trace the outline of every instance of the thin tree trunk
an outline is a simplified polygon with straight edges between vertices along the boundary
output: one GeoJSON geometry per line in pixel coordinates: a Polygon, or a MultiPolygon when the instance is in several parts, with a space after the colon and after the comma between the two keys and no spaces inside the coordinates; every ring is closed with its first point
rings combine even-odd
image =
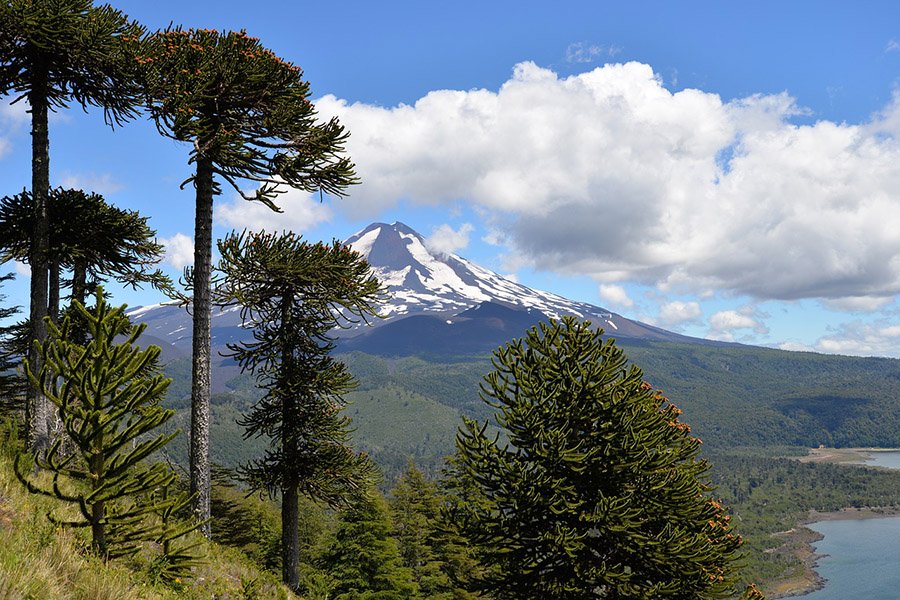
{"type": "MultiPolygon", "coordinates": [[[[283,468],[282,503],[281,513],[282,519],[282,571],[283,581],[293,592],[299,592],[299,533],[298,529],[299,511],[299,487],[296,475],[293,471],[297,462],[297,442],[294,424],[296,417],[296,399],[291,392],[282,397],[282,411],[281,420],[283,468]]],[[[291,327],[291,311],[292,291],[287,289],[282,292],[281,305],[281,325],[282,329],[281,350],[281,371],[289,377],[293,370],[293,355],[290,347],[291,327]]],[[[284,382],[281,387],[286,391],[291,388],[284,382]]]]}
{"type": "Polygon", "coordinates": [[[193,294],[192,396],[190,451],[190,492],[196,495],[193,502],[195,518],[207,522],[199,529],[208,539],[211,534],[209,521],[211,488],[209,452],[210,400],[210,328],[210,291],[213,197],[213,174],[211,160],[202,156],[197,159],[194,265],[193,294]]]}
{"type": "MultiPolygon", "coordinates": [[[[29,256],[31,272],[30,289],[30,313],[31,341],[28,352],[28,359],[33,373],[39,373],[43,362],[34,347],[34,340],[43,343],[47,336],[47,329],[44,319],[48,313],[48,267],[47,263],[49,222],[48,213],[49,189],[49,143],[48,120],[47,79],[46,68],[41,74],[40,67],[35,67],[35,86],[29,95],[32,117],[32,193],[34,204],[34,227],[29,256]]],[[[49,402],[38,387],[29,382],[28,391],[29,418],[29,446],[37,453],[49,448],[49,425],[50,407],[49,402]]]]}

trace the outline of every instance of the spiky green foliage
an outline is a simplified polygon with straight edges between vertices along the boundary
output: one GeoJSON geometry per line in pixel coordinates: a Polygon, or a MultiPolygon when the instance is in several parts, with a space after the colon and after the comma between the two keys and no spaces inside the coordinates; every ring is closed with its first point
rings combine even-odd
{"type": "Polygon", "coordinates": [[[678,421],[679,410],[643,379],[641,369],[628,365],[624,352],[588,324],[569,317],[533,328],[525,336],[496,351],[493,367],[481,387],[484,400],[497,408],[496,423],[509,442],[501,445],[485,424],[467,419],[458,436],[457,451],[450,470],[450,487],[458,494],[454,514],[463,533],[478,546],[486,572],[478,584],[497,598],[716,598],[734,595],[736,582],[734,558],[741,541],[732,531],[725,509],[710,496],[706,462],[697,458],[701,440],[691,436],[689,426],[678,421]]]}
{"type": "Polygon", "coordinates": [[[349,418],[341,414],[344,404],[343,395],[356,385],[345,365],[332,358],[333,342],[327,333],[338,324],[374,315],[381,288],[362,256],[340,242],[311,244],[294,234],[232,233],[219,243],[223,281],[217,289],[220,302],[240,305],[244,326],[253,329],[253,341],[228,346],[241,368],[255,375],[264,395],[241,423],[246,427],[246,437],[264,436],[272,440],[272,447],[261,460],[247,466],[244,473],[253,488],[282,493],[283,571],[285,583],[297,590],[298,583],[297,494],[337,506],[367,483],[372,474],[369,458],[355,453],[349,447],[349,418]]]}
{"type": "Polygon", "coordinates": [[[182,518],[187,511],[191,500],[190,496],[177,490],[173,492],[171,483],[167,483],[155,489],[149,497],[148,507],[159,519],[159,526],[152,541],[160,546],[161,552],[154,562],[154,567],[159,578],[168,583],[176,583],[190,576],[192,569],[201,565],[203,560],[198,550],[202,543],[200,540],[186,541],[188,534],[198,529],[200,524],[195,521],[182,518]]]}
{"type": "Polygon", "coordinates": [[[262,202],[277,211],[274,199],[283,189],[280,184],[307,191],[318,190],[338,194],[356,181],[351,161],[342,155],[346,134],[336,119],[320,124],[309,98],[309,86],[298,67],[284,61],[243,32],[168,29],[147,37],[139,61],[148,106],[161,134],[191,144],[189,163],[196,164],[196,170],[181,186],[192,182],[196,188],[195,249],[191,278],[193,282],[192,397],[190,467],[191,491],[197,495],[195,510],[201,519],[209,518],[211,481],[209,458],[210,389],[210,300],[213,197],[221,192],[220,178],[246,198],[262,202]],[[254,194],[245,194],[240,182],[259,185],[254,194]]]}
{"type": "Polygon", "coordinates": [[[92,106],[102,108],[108,123],[120,123],[135,116],[139,89],[134,79],[133,46],[143,34],[143,28],[109,5],[95,6],[92,0],[4,0],[0,5],[0,95],[13,95],[14,99],[28,98],[31,102],[36,95],[42,96],[52,109],[65,108],[74,102],[85,108],[92,106]]]}
{"type": "Polygon", "coordinates": [[[393,530],[388,506],[382,495],[374,489],[365,494],[359,494],[341,514],[335,540],[322,557],[322,565],[335,581],[331,596],[338,600],[361,600],[418,598],[418,586],[413,582],[411,571],[403,566],[397,542],[391,535],[393,530]]]}
{"type": "Polygon", "coordinates": [[[59,327],[49,323],[49,337],[38,349],[44,368],[35,374],[26,361],[26,373],[56,407],[66,434],[33,459],[37,467],[52,474],[52,485],[46,487],[26,474],[17,462],[16,474],[31,492],[54,497],[78,507],[80,519],[65,521],[53,518],[61,525],[91,528],[93,550],[103,557],[116,557],[134,553],[143,540],[158,539],[167,532],[145,519],[148,514],[165,510],[167,504],[176,504],[180,499],[157,499],[152,494],[174,482],[175,474],[161,462],[146,466],[143,462],[178,434],[152,436],[152,432],[175,413],[158,405],[170,381],[159,374],[156,362],[161,350],[155,346],[142,349],[134,345],[146,326],[131,326],[123,307],[110,307],[98,288],[95,309],[89,310],[76,301],[74,308],[90,334],[86,345],[71,341],[74,318],[67,316],[59,327]],[[73,452],[64,451],[64,438],[76,447],[73,452]]]}
{"type": "MultiPolygon", "coordinates": [[[[110,276],[120,283],[135,287],[147,282],[159,289],[167,290],[171,285],[170,279],[154,267],[161,261],[164,249],[155,239],[156,232],[147,225],[148,219],[137,212],[112,206],[101,195],[74,189],[57,188],[51,191],[49,209],[49,253],[52,261],[57,267],[71,272],[72,299],[84,304],[88,293],[110,276]]],[[[0,247],[4,252],[0,257],[27,263],[29,259],[29,242],[34,226],[34,203],[32,194],[24,190],[21,194],[0,198],[0,247]]]]}
{"type": "MultiPolygon", "coordinates": [[[[321,124],[309,99],[310,90],[300,68],[281,59],[244,31],[236,32],[171,28],[148,36],[139,61],[142,65],[150,110],[161,133],[176,140],[192,143],[191,164],[207,158],[212,164],[212,174],[225,180],[247,199],[261,201],[278,211],[273,201],[281,183],[298,189],[339,194],[355,181],[352,162],[342,155],[346,133],[335,118],[321,124]],[[262,184],[253,194],[247,194],[237,182],[242,179],[262,184]]],[[[194,174],[184,184],[194,181],[199,175],[194,174]]]]}
{"type": "MultiPolygon", "coordinates": [[[[90,0],[3,0],[0,4],[0,96],[11,95],[14,103],[26,99],[30,107],[32,127],[32,177],[31,190],[34,200],[33,229],[30,236],[29,261],[31,266],[29,319],[32,339],[43,342],[47,335],[44,319],[50,306],[48,239],[49,232],[50,154],[48,115],[50,111],[66,107],[74,101],[83,107],[96,106],[103,108],[107,124],[119,123],[135,115],[136,94],[135,63],[131,52],[144,30],[120,12],[106,5],[96,8],[90,0]]],[[[31,447],[41,452],[49,446],[50,404],[35,388],[29,388],[26,412],[31,447]]],[[[32,351],[28,351],[32,365],[39,370],[39,357],[32,351]]]]}

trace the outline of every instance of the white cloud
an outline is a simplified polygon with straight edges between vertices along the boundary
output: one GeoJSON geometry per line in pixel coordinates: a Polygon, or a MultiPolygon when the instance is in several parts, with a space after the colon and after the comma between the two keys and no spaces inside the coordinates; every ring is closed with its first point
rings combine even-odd
{"type": "Polygon", "coordinates": [[[894,39],[890,39],[886,45],[885,52],[893,52],[900,51],[900,44],[894,39]]]}
{"type": "Polygon", "coordinates": [[[815,349],[821,352],[850,355],[871,356],[885,356],[900,357],[900,325],[885,320],[875,322],[868,322],[858,321],[842,324],[835,333],[821,338],[815,343],[815,349]]]}
{"type": "Polygon", "coordinates": [[[482,241],[490,245],[497,246],[506,246],[509,242],[507,234],[499,229],[492,227],[488,229],[486,234],[482,237],[482,241]]]}
{"type": "Polygon", "coordinates": [[[624,287],[612,284],[601,284],[599,287],[599,295],[602,301],[618,307],[630,308],[634,306],[634,302],[630,297],[624,287]]]}
{"type": "Polygon", "coordinates": [[[748,328],[755,328],[759,324],[750,316],[741,314],[733,310],[727,310],[715,313],[710,318],[710,325],[713,329],[721,331],[748,328]]]}
{"type": "Polygon", "coordinates": [[[30,116],[27,111],[28,107],[27,101],[23,100],[15,104],[10,104],[11,97],[0,98],[0,159],[7,155],[13,149],[13,143],[9,140],[16,135],[22,132],[30,121],[30,116]]]}
{"type": "Polygon", "coordinates": [[[352,133],[347,146],[364,183],[354,190],[354,201],[343,207],[357,218],[374,216],[404,198],[412,203],[457,205],[461,198],[494,217],[491,225],[505,232],[509,251],[530,267],[557,272],[589,275],[606,284],[630,280],[677,292],[724,291],[760,299],[841,298],[882,298],[900,293],[900,95],[866,124],[822,122],[796,126],[790,119],[805,112],[788,94],[756,95],[724,103],[718,95],[691,88],[670,93],[650,66],[641,63],[611,64],[566,78],[527,61],[516,66],[512,77],[497,90],[433,91],[412,105],[380,107],[325,96],[316,103],[322,117],[338,116],[352,133]]]}
{"type": "Polygon", "coordinates": [[[426,240],[426,244],[428,248],[441,254],[453,254],[460,250],[464,249],[468,246],[470,235],[474,228],[470,223],[464,223],[458,230],[454,230],[449,224],[443,224],[433,229],[431,234],[426,240]]]}
{"type": "Polygon", "coordinates": [[[15,272],[19,275],[25,277],[30,277],[31,274],[30,265],[17,261],[13,261],[14,267],[15,272]]]}
{"type": "Polygon", "coordinates": [[[752,306],[748,305],[735,310],[725,310],[714,313],[709,320],[709,330],[706,337],[732,342],[735,338],[735,333],[741,330],[750,330],[757,334],[767,334],[769,330],[762,320],[766,315],[762,313],[752,306]]]}
{"type": "Polygon", "coordinates": [[[330,204],[320,201],[318,195],[291,189],[276,198],[275,203],[282,209],[281,213],[276,212],[259,202],[243,200],[237,193],[231,201],[216,205],[215,216],[217,221],[239,230],[247,229],[255,231],[264,230],[272,232],[287,230],[302,233],[332,219],[333,212],[330,204]]]}
{"type": "Polygon", "coordinates": [[[654,323],[665,327],[676,328],[683,324],[697,320],[702,314],[702,310],[698,302],[692,301],[669,301],[661,305],[657,318],[653,319],[654,323]]]}
{"type": "Polygon", "coordinates": [[[60,185],[65,188],[74,189],[80,189],[90,193],[96,193],[105,196],[113,194],[123,189],[123,185],[114,179],[112,174],[106,173],[101,174],[91,173],[82,174],[72,173],[64,173],[60,178],[60,185]]]}
{"type": "Polygon", "coordinates": [[[194,255],[194,244],[192,238],[182,233],[177,233],[173,236],[168,238],[159,238],[158,242],[164,246],[165,250],[164,262],[175,268],[180,270],[189,265],[193,265],[194,255]]]}

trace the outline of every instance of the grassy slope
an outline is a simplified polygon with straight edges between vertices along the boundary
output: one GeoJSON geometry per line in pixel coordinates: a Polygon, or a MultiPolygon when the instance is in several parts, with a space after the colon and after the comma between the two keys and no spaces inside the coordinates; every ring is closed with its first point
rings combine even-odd
{"type": "Polygon", "coordinates": [[[152,570],[140,558],[129,561],[112,561],[106,565],[85,551],[89,544],[86,529],[58,529],[45,517],[49,510],[61,516],[59,503],[52,499],[28,494],[12,473],[12,449],[16,445],[4,437],[0,449],[0,599],[31,598],[45,600],[149,599],[282,598],[286,600],[294,597],[269,573],[262,572],[237,550],[209,543],[203,545],[207,563],[198,568],[193,579],[184,582],[176,589],[153,581],[152,570]]]}

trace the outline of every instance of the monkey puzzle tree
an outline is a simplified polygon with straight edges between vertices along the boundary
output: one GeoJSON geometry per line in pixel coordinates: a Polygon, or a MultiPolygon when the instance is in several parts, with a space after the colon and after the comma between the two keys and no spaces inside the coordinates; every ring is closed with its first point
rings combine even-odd
{"type": "Polygon", "coordinates": [[[458,495],[453,515],[462,533],[476,545],[486,569],[479,585],[497,599],[650,598],[720,598],[735,595],[736,579],[734,561],[741,539],[733,533],[726,510],[712,497],[705,481],[708,463],[697,458],[701,441],[690,435],[690,427],[678,421],[679,410],[644,380],[640,369],[628,363],[622,350],[587,323],[568,317],[532,328],[525,336],[494,352],[494,369],[481,385],[484,400],[497,408],[496,424],[509,440],[503,445],[483,424],[467,419],[457,437],[457,452],[451,463],[449,485],[458,495]]]}
{"type": "Polygon", "coordinates": [[[253,328],[253,341],[228,346],[243,370],[254,373],[265,394],[243,421],[247,437],[264,435],[272,439],[272,447],[263,458],[244,469],[252,488],[282,493],[282,549],[283,581],[293,589],[298,589],[298,510],[300,494],[335,505],[365,486],[372,474],[368,458],[349,449],[349,418],[340,414],[345,404],[341,396],[356,385],[345,365],[334,360],[330,353],[334,346],[328,332],[339,324],[373,315],[382,290],[361,255],[338,242],[309,244],[294,234],[275,235],[263,233],[230,234],[218,244],[222,258],[217,269],[225,276],[216,290],[222,302],[240,305],[244,326],[253,328]]]}
{"type": "Polygon", "coordinates": [[[176,28],[155,33],[146,38],[140,62],[148,106],[161,134],[192,145],[188,162],[195,165],[195,173],[181,184],[192,183],[196,189],[195,216],[195,248],[193,270],[193,364],[190,466],[191,492],[197,494],[196,512],[201,519],[208,519],[210,492],[209,445],[210,355],[210,290],[213,197],[221,192],[222,179],[248,200],[259,201],[278,211],[274,201],[284,185],[303,190],[339,194],[355,181],[352,162],[341,155],[347,134],[335,119],[322,123],[318,122],[301,69],[281,59],[244,32],[224,32],[176,28]],[[241,184],[259,186],[252,194],[241,189],[241,184]]]}
{"type": "Polygon", "coordinates": [[[132,326],[122,307],[109,307],[98,288],[95,307],[90,311],[76,301],[73,309],[81,314],[78,322],[87,324],[90,340],[85,344],[73,342],[70,337],[75,320],[68,314],[59,327],[50,322],[48,339],[39,347],[42,369],[37,373],[26,363],[27,376],[40,387],[57,408],[68,438],[77,450],[71,453],[62,452],[63,437],[56,439],[47,450],[36,454],[34,459],[37,466],[53,473],[53,485],[45,487],[31,480],[16,463],[16,474],[30,491],[64,500],[78,507],[82,518],[74,521],[57,521],[61,524],[92,528],[92,548],[102,557],[117,557],[135,552],[141,540],[157,538],[163,533],[145,523],[143,517],[177,503],[176,498],[151,501],[154,493],[172,483],[176,476],[161,462],[148,467],[140,464],[178,434],[152,436],[152,431],[167,421],[175,411],[158,406],[170,382],[158,372],[159,347],[138,348],[134,345],[146,325],[132,326]],[[144,496],[149,502],[136,501],[135,496],[144,496]]]}
{"type": "MultiPolygon", "coordinates": [[[[44,318],[48,313],[48,199],[50,191],[48,112],[73,104],[102,107],[108,125],[117,124],[135,115],[137,89],[134,78],[134,62],[127,51],[143,34],[143,29],[120,12],[106,5],[95,7],[91,0],[3,0],[0,4],[0,96],[12,94],[15,102],[26,99],[30,107],[32,128],[32,186],[34,217],[30,248],[31,282],[29,320],[34,340],[43,341],[47,334],[44,318]]],[[[48,402],[30,387],[29,441],[33,447],[46,448],[49,444],[48,418],[50,409],[48,402]]],[[[38,367],[39,356],[30,351],[31,365],[38,367]]]]}
{"type": "MultiPolygon", "coordinates": [[[[110,276],[123,284],[133,286],[148,283],[159,289],[167,290],[171,285],[170,280],[157,269],[152,268],[162,260],[163,248],[154,238],[156,232],[147,225],[147,218],[134,211],[117,208],[107,203],[101,195],[80,190],[58,188],[51,191],[49,210],[49,232],[47,253],[50,265],[50,317],[58,310],[60,291],[60,270],[71,271],[71,300],[84,304],[88,293],[110,276]]],[[[34,222],[34,208],[33,195],[25,191],[19,194],[0,198],[0,258],[10,258],[29,263],[29,243],[34,222]]]]}

